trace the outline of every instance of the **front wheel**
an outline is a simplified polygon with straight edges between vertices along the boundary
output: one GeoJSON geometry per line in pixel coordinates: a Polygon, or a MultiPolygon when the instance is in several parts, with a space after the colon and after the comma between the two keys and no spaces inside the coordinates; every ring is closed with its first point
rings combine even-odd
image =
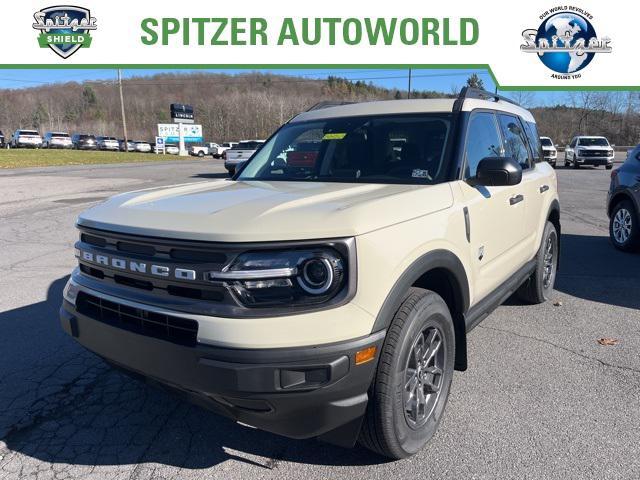
{"type": "Polygon", "coordinates": [[[607,165],[605,166],[606,170],[611,170],[613,167],[613,165],[607,165]]]}
{"type": "Polygon", "coordinates": [[[542,303],[550,299],[554,287],[558,264],[559,242],[558,233],[553,223],[547,221],[543,234],[541,245],[535,259],[535,269],[531,275],[521,286],[517,292],[518,297],[527,303],[536,304],[542,303]]]}
{"type": "Polygon", "coordinates": [[[637,249],[640,245],[640,228],[638,214],[630,201],[624,200],[615,205],[610,217],[610,239],[613,245],[618,249],[624,251],[632,251],[637,249]]]}
{"type": "Polygon", "coordinates": [[[428,290],[412,288],[393,318],[382,349],[375,378],[369,393],[369,401],[359,441],[365,447],[389,458],[399,459],[408,457],[418,452],[432,437],[437,429],[445,408],[453,375],[455,351],[455,336],[452,318],[445,302],[438,294],[428,290]]]}

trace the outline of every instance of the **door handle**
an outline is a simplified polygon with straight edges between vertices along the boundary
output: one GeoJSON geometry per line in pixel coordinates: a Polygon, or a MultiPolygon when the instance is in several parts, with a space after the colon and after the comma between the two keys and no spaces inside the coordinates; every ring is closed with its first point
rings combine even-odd
{"type": "Polygon", "coordinates": [[[549,186],[547,185],[544,185],[540,186],[540,190],[539,188],[540,193],[543,193],[549,190],[549,186]]]}
{"type": "Polygon", "coordinates": [[[523,201],[524,199],[524,197],[521,193],[510,198],[509,201],[510,205],[514,205],[523,201]]]}

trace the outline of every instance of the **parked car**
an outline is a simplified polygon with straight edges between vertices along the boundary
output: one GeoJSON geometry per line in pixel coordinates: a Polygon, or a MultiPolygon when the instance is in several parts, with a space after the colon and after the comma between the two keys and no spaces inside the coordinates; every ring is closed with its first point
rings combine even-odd
{"type": "Polygon", "coordinates": [[[97,136],[96,139],[97,148],[100,150],[116,151],[119,150],[119,144],[118,140],[114,137],[108,136],[97,136]]]}
{"type": "Polygon", "coordinates": [[[72,137],[73,148],[79,150],[97,150],[96,136],[89,134],[74,134],[72,137]]]}
{"type": "MultiPolygon", "coordinates": [[[[64,289],[59,319],[66,334],[111,364],[188,394],[188,398],[245,424],[297,439],[316,437],[348,447],[359,441],[379,454],[395,459],[413,456],[433,437],[443,416],[455,370],[467,369],[467,334],[514,292],[526,303],[541,303],[552,298],[560,244],[560,211],[555,170],[540,157],[535,119],[529,111],[493,93],[465,88],[457,99],[422,99],[357,103],[301,113],[284,125],[250,158],[235,181],[186,184],[118,195],[82,213],[77,220],[79,235],[75,248],[78,265],[64,289]],[[398,136],[405,138],[398,158],[389,154],[398,136]],[[297,149],[298,143],[321,143],[320,150],[297,149]],[[297,151],[293,164],[281,157],[297,151]],[[461,139],[455,149],[449,139],[461,139]]],[[[500,368],[516,374],[521,367],[503,363],[500,368]]],[[[492,401],[481,394],[474,401],[492,401]]]]}
{"type": "Polygon", "coordinates": [[[543,157],[545,161],[546,161],[555,168],[557,161],[557,150],[553,142],[550,137],[540,137],[541,146],[542,146],[543,157]]]}
{"type": "Polygon", "coordinates": [[[604,165],[606,169],[612,169],[615,155],[614,150],[605,137],[599,136],[575,136],[565,150],[565,156],[564,163],[565,167],[573,166],[574,168],[578,168],[582,165],[590,165],[595,166],[604,165]]]}
{"type": "Polygon", "coordinates": [[[6,144],[4,135],[2,131],[0,129],[0,148],[6,148],[6,144]]]}
{"type": "Polygon", "coordinates": [[[63,149],[72,148],[72,143],[71,138],[69,134],[65,132],[46,132],[43,139],[42,147],[52,149],[63,149]]]}
{"type": "Polygon", "coordinates": [[[118,140],[119,146],[119,150],[122,151],[126,151],[131,152],[135,151],[135,144],[132,140],[128,140],[125,148],[125,141],[124,139],[120,139],[118,140]]]}
{"type": "Polygon", "coordinates": [[[165,152],[168,154],[174,155],[178,155],[179,153],[179,146],[175,144],[166,144],[165,147],[165,152]]]}
{"type": "Polygon", "coordinates": [[[611,172],[611,180],[607,198],[607,212],[610,218],[609,231],[611,241],[616,248],[625,251],[637,250],[640,246],[640,145],[630,151],[624,164],[611,172]]]}
{"type": "Polygon", "coordinates": [[[151,145],[147,142],[143,141],[134,141],[134,147],[136,152],[144,153],[148,153],[152,151],[151,145]]]}
{"type": "Polygon", "coordinates": [[[214,147],[210,147],[210,151],[211,155],[215,158],[222,158],[224,152],[237,145],[237,142],[224,142],[220,144],[215,144],[215,146],[214,147]]]}
{"type": "Polygon", "coordinates": [[[21,129],[17,129],[13,134],[10,141],[10,148],[40,148],[42,145],[42,139],[39,133],[35,130],[21,129]]]}
{"type": "Polygon", "coordinates": [[[209,150],[207,146],[197,145],[193,145],[191,146],[190,146],[188,151],[189,155],[193,156],[204,157],[204,156],[209,154],[209,150]]]}
{"type": "Polygon", "coordinates": [[[265,140],[243,140],[231,148],[223,152],[224,165],[230,176],[234,176],[238,164],[248,159],[264,144],[265,140]]]}

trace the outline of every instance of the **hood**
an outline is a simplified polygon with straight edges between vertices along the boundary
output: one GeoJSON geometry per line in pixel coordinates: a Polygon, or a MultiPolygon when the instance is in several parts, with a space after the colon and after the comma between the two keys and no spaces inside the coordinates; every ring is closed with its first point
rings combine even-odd
{"type": "Polygon", "coordinates": [[[453,202],[451,188],[447,183],[431,186],[409,185],[358,184],[309,182],[242,182],[219,180],[208,182],[201,182],[120,194],[82,213],[77,221],[80,226],[140,235],[220,242],[244,242],[318,239],[355,236],[450,207],[453,202]]]}
{"type": "Polygon", "coordinates": [[[610,145],[602,146],[592,146],[594,145],[586,146],[579,145],[575,147],[576,150],[580,149],[581,150],[613,150],[613,149],[610,145]]]}

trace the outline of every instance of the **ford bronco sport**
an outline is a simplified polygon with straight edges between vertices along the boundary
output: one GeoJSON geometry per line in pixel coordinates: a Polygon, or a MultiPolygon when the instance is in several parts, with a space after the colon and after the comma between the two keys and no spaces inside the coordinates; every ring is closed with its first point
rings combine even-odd
{"type": "Polygon", "coordinates": [[[538,133],[531,113],[498,95],[466,88],[457,99],[379,101],[314,108],[293,118],[278,130],[230,180],[194,183],[121,194],[79,216],[78,266],[65,288],[60,322],[68,334],[113,365],[163,384],[197,402],[240,422],[293,438],[317,437],[344,446],[353,446],[358,439],[368,448],[392,458],[404,458],[418,452],[434,434],[443,414],[455,368],[463,371],[467,364],[466,334],[514,291],[528,303],[543,303],[552,293],[558,262],[560,230],[556,177],[553,168],[542,159],[538,133]]]}

